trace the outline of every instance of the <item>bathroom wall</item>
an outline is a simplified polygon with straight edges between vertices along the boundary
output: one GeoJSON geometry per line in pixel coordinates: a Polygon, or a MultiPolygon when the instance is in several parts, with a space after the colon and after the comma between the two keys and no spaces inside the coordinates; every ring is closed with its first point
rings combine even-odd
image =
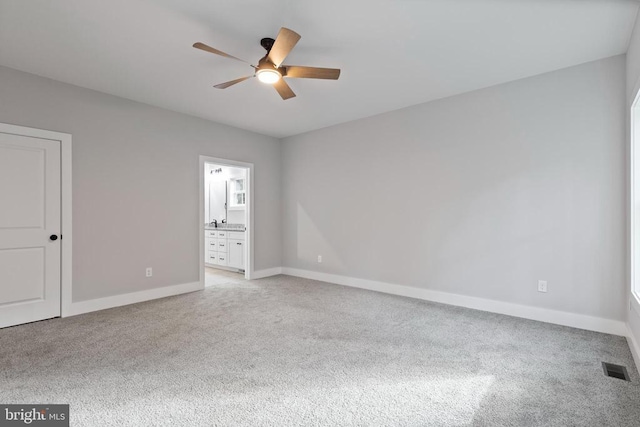
{"type": "MultiPolygon", "coordinates": [[[[204,175],[205,181],[205,195],[205,218],[209,218],[209,223],[211,220],[209,209],[210,205],[210,195],[209,186],[211,182],[220,181],[225,181],[227,188],[227,195],[228,199],[227,203],[229,203],[231,195],[231,186],[230,181],[234,178],[246,178],[246,170],[242,168],[231,167],[223,165],[211,164],[206,163],[205,166],[205,171],[204,175]],[[221,170],[220,172],[216,172],[216,170],[221,170]]],[[[245,209],[227,209],[227,215],[226,222],[232,224],[246,224],[246,218],[245,209]]]]}

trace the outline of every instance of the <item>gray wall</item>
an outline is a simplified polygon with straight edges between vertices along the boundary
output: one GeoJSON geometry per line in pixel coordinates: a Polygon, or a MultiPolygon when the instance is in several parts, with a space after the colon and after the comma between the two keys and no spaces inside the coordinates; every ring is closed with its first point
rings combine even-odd
{"type": "Polygon", "coordinates": [[[634,101],[631,98],[635,93],[638,88],[636,86],[640,79],[640,19],[637,19],[634,27],[627,54],[627,93],[629,102],[634,101]]]}
{"type": "Polygon", "coordinates": [[[199,280],[199,200],[198,155],[205,155],[255,163],[255,269],[281,266],[280,191],[281,146],[277,139],[256,134],[5,68],[0,66],[0,122],[64,132],[73,134],[73,301],[79,301],[199,280]],[[154,277],[147,279],[144,274],[147,266],[154,268],[154,277]]]}
{"type": "Polygon", "coordinates": [[[350,276],[620,320],[625,318],[625,102],[625,56],[619,56],[288,138],[283,141],[283,266],[350,276]],[[537,293],[537,279],[548,280],[549,293],[537,293]],[[316,263],[317,254],[323,254],[323,264],[316,263]]]}

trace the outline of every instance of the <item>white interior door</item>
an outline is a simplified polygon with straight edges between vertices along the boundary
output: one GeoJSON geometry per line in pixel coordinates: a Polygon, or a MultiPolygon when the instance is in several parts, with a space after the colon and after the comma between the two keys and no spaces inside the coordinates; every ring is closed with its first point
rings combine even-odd
{"type": "Polygon", "coordinates": [[[0,327],[4,327],[60,316],[61,276],[61,244],[60,240],[61,218],[61,149],[59,141],[9,134],[0,132],[0,327]]]}

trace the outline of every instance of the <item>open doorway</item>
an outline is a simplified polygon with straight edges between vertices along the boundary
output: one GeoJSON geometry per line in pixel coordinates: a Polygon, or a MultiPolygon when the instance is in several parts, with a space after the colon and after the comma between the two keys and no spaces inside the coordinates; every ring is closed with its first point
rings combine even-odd
{"type": "Polygon", "coordinates": [[[200,156],[200,244],[200,281],[204,287],[237,282],[251,278],[253,264],[251,247],[252,237],[252,187],[251,183],[253,164],[204,156],[200,156]]]}

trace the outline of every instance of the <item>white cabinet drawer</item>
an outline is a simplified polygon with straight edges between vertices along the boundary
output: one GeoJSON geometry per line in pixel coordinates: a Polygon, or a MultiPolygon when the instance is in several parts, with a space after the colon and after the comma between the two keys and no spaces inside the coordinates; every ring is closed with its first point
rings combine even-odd
{"type": "Polygon", "coordinates": [[[227,238],[229,239],[240,240],[244,240],[245,238],[245,232],[227,232],[227,238]]]}
{"type": "Polygon", "coordinates": [[[226,253],[220,253],[220,251],[217,255],[217,264],[220,265],[226,266],[227,264],[227,257],[226,253]]]}
{"type": "Polygon", "coordinates": [[[213,238],[217,237],[217,231],[211,230],[205,230],[205,237],[208,238],[213,238]]]}
{"type": "Polygon", "coordinates": [[[226,238],[227,236],[227,232],[225,231],[217,231],[217,237],[220,238],[226,238]]]}
{"type": "Polygon", "coordinates": [[[209,239],[208,248],[211,251],[218,251],[218,239],[212,238],[214,239],[209,239]]]}
{"type": "Polygon", "coordinates": [[[208,255],[207,259],[206,257],[206,262],[210,264],[217,264],[217,253],[215,252],[209,252],[208,255]]]}
{"type": "Polygon", "coordinates": [[[227,240],[225,239],[217,239],[217,250],[220,252],[226,252],[227,250],[227,240]]]}

